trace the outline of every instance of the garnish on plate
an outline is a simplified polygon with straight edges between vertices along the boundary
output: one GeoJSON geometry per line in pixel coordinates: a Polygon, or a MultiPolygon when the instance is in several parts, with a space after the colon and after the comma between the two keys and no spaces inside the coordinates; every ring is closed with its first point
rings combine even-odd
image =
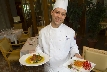
{"type": "Polygon", "coordinates": [[[91,63],[88,61],[84,61],[83,63],[83,67],[85,70],[89,70],[93,67],[91,67],[91,63]]]}
{"type": "Polygon", "coordinates": [[[69,63],[68,68],[72,69],[70,68],[73,68],[71,63],[70,65],[69,63]]]}

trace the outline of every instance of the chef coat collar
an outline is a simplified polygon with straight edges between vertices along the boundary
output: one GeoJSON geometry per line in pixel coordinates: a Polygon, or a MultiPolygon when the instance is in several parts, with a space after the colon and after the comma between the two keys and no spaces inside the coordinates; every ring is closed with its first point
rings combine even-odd
{"type": "Polygon", "coordinates": [[[53,28],[50,22],[50,25],[51,29],[59,29],[63,26],[63,22],[58,28],[53,28]]]}

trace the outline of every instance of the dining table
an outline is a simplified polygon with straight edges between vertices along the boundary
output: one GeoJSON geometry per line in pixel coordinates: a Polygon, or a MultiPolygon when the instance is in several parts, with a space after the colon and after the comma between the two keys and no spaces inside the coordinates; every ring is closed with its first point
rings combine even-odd
{"type": "Polygon", "coordinates": [[[36,46],[37,48],[38,42],[38,36],[34,37],[32,37],[28,38],[24,45],[23,45],[21,50],[20,51],[20,57],[21,57],[26,54],[29,54],[29,51],[34,50],[35,50],[36,46]]]}
{"type": "Polygon", "coordinates": [[[17,43],[18,37],[19,39],[22,33],[23,33],[23,29],[16,29],[14,30],[7,30],[0,32],[0,39],[4,38],[4,37],[8,38],[11,42],[15,42],[16,45],[17,43]]]}

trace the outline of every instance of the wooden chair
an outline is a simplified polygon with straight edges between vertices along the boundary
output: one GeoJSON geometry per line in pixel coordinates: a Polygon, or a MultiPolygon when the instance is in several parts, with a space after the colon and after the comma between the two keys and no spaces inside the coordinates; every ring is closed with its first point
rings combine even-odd
{"type": "Polygon", "coordinates": [[[15,24],[14,25],[14,29],[22,29],[22,23],[17,23],[15,24]]]}
{"type": "Polygon", "coordinates": [[[107,51],[101,50],[96,49],[87,47],[85,46],[83,46],[83,55],[84,59],[89,61],[95,63],[96,65],[93,70],[93,71],[98,72],[107,72],[107,51]]]}
{"type": "Polygon", "coordinates": [[[31,38],[33,34],[33,28],[31,24],[30,34],[31,38]]]}
{"type": "Polygon", "coordinates": [[[32,36],[31,33],[31,26],[30,28],[29,26],[28,31],[24,31],[24,32],[20,37],[18,40],[19,40],[19,43],[25,42],[26,40],[32,36]]]}
{"type": "Polygon", "coordinates": [[[12,46],[9,42],[7,38],[3,38],[0,42],[0,51],[1,51],[3,56],[7,62],[9,66],[9,67],[11,71],[11,64],[10,66],[11,62],[13,62],[17,61],[18,63],[20,56],[20,49],[13,50],[12,47],[12,46]]]}
{"type": "Polygon", "coordinates": [[[40,30],[46,26],[39,26],[41,27],[37,27],[38,31],[38,34],[40,30]]]}

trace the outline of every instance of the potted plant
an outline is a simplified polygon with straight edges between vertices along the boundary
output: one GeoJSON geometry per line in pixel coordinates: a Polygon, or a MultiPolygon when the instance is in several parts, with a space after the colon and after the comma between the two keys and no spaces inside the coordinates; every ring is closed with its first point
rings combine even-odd
{"type": "Polygon", "coordinates": [[[96,43],[98,39],[97,40],[98,36],[98,35],[101,29],[101,25],[100,22],[103,21],[106,15],[106,6],[105,6],[99,2],[95,3],[92,2],[92,0],[85,0],[86,8],[86,21],[88,25],[89,36],[88,40],[89,44],[89,47],[95,47],[96,43]]]}
{"type": "Polygon", "coordinates": [[[84,9],[84,4],[79,2],[79,0],[73,0],[69,2],[68,6],[67,17],[70,23],[71,25],[72,23],[72,28],[75,30],[76,34],[76,41],[78,46],[80,47],[80,45],[82,37],[78,35],[78,29],[80,26],[80,24],[79,24],[82,18],[83,13],[84,9]]]}

